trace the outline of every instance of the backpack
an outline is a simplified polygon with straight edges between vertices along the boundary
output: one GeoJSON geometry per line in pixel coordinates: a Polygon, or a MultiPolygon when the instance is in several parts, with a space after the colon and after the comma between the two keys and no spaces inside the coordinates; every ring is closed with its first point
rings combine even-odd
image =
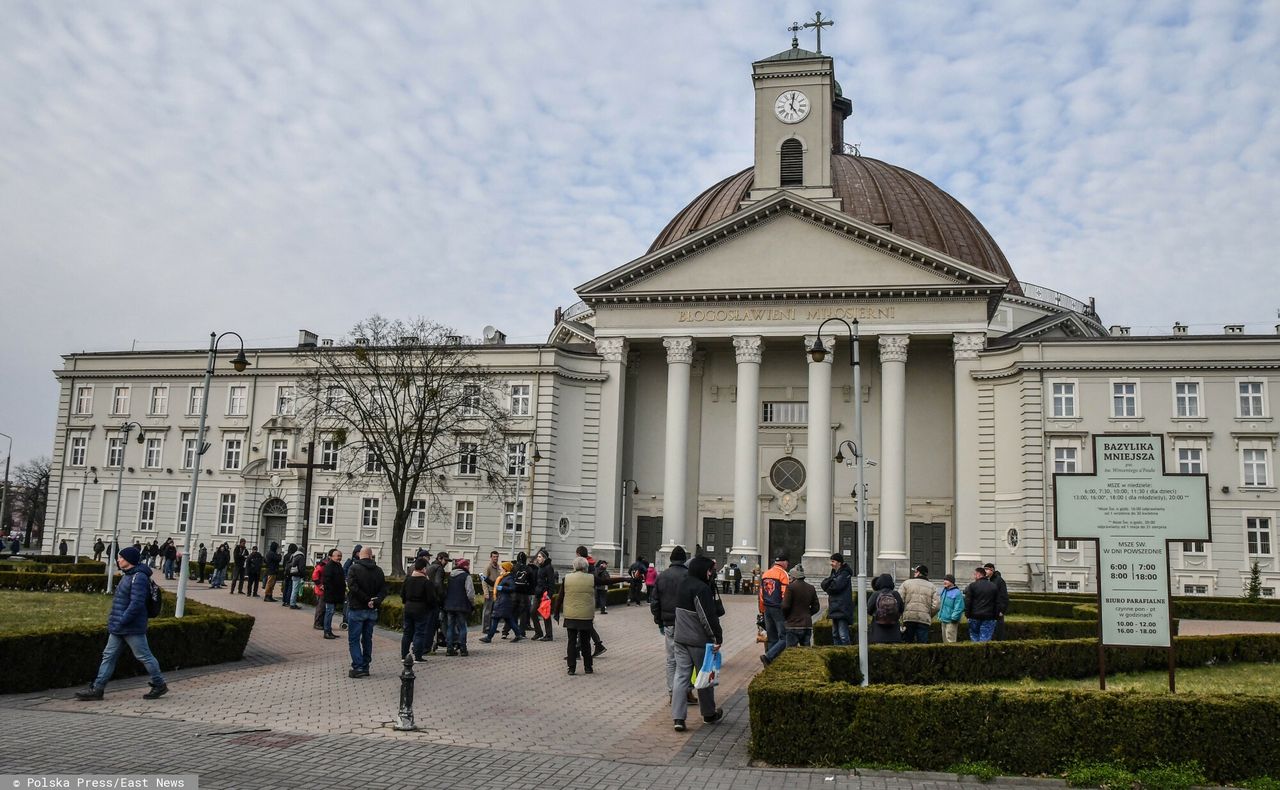
{"type": "Polygon", "coordinates": [[[898,623],[900,615],[898,608],[897,601],[891,593],[887,591],[882,591],[878,596],[876,600],[875,615],[875,623],[883,625],[893,625],[898,623]]]}
{"type": "Polygon", "coordinates": [[[534,578],[527,565],[522,565],[514,572],[513,578],[517,594],[532,594],[535,588],[535,583],[534,578]]]}
{"type": "Polygon", "coordinates": [[[154,618],[159,616],[161,612],[163,600],[163,593],[161,589],[154,580],[148,580],[149,587],[147,592],[146,605],[147,614],[149,618],[154,618]]]}

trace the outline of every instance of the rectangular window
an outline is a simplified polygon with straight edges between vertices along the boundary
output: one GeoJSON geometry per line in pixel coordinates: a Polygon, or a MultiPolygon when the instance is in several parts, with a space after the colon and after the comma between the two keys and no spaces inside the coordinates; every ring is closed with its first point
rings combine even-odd
{"type": "Polygon", "coordinates": [[[1076,447],[1054,447],[1054,469],[1055,473],[1076,473],[1078,470],[1077,462],[1078,454],[1076,447]]]}
{"type": "Polygon", "coordinates": [[[130,386],[118,386],[113,389],[112,415],[128,415],[130,404],[130,386]]]}
{"type": "Polygon", "coordinates": [[[70,442],[69,465],[75,467],[81,467],[86,466],[88,437],[84,435],[80,434],[78,435],[73,435],[70,442]]]}
{"type": "Polygon", "coordinates": [[[808,402],[762,402],[762,422],[778,424],[806,424],[808,420],[808,402]]]}
{"type": "Polygon", "coordinates": [[[1052,412],[1054,418],[1073,418],[1077,417],[1076,402],[1076,384],[1072,382],[1055,382],[1052,386],[1052,412]]]}
{"type": "Polygon", "coordinates": [[[320,453],[320,463],[330,465],[336,469],[338,462],[338,455],[339,449],[337,440],[325,440],[321,442],[320,453]]]}
{"type": "Polygon", "coordinates": [[[117,468],[123,465],[124,445],[124,439],[118,436],[108,437],[106,459],[105,466],[110,467],[117,468]]]}
{"type": "Polygon", "coordinates": [[[196,437],[192,436],[184,436],[183,442],[182,469],[193,469],[196,463],[198,447],[198,441],[196,437]]]}
{"type": "Polygon", "coordinates": [[[241,469],[243,440],[239,438],[228,438],[224,440],[224,459],[223,468],[226,470],[237,470],[241,469]]]}
{"type": "Polygon", "coordinates": [[[473,417],[481,415],[481,389],[479,385],[471,384],[463,385],[463,392],[462,411],[464,416],[473,417]]]}
{"type": "Polygon", "coordinates": [[[317,502],[317,525],[323,527],[333,527],[335,523],[335,496],[319,496],[317,502]]]}
{"type": "Polygon", "coordinates": [[[88,415],[92,413],[93,407],[93,386],[82,386],[77,389],[75,413],[79,415],[88,415]]]}
{"type": "Polygon", "coordinates": [[[1057,540],[1057,549],[1060,551],[1074,551],[1078,550],[1078,540],[1057,540]]]}
{"type": "Polygon", "coordinates": [[[1206,541],[1186,541],[1182,543],[1182,549],[1184,554],[1205,554],[1206,541]]]}
{"type": "Polygon", "coordinates": [[[512,416],[527,416],[530,414],[531,396],[531,386],[527,384],[518,384],[510,386],[510,395],[511,405],[510,410],[512,416]]]}
{"type": "Polygon", "coordinates": [[[1269,478],[1267,453],[1266,449],[1243,449],[1242,453],[1243,471],[1243,485],[1253,487],[1267,487],[1269,478]]]}
{"type": "Polygon", "coordinates": [[[276,407],[276,415],[294,415],[295,386],[290,385],[282,385],[277,388],[276,407]]]}
{"type": "Polygon", "coordinates": [[[427,504],[426,499],[416,499],[412,501],[412,505],[407,525],[409,529],[423,530],[426,524],[427,504]]]}
{"type": "Polygon", "coordinates": [[[518,503],[512,502],[505,502],[504,532],[510,536],[513,529],[517,534],[521,534],[523,530],[524,502],[522,501],[518,503]]]}
{"type": "Polygon", "coordinates": [[[247,386],[241,385],[233,385],[229,387],[227,415],[232,416],[243,416],[247,415],[247,386]]]}
{"type": "Polygon", "coordinates": [[[179,532],[186,532],[189,519],[190,491],[184,491],[179,493],[178,506],[178,515],[177,528],[179,532]]]}
{"type": "Polygon", "coordinates": [[[167,415],[168,411],[168,407],[169,389],[167,385],[156,385],[151,387],[151,394],[149,408],[149,414],[159,416],[167,415]]]}
{"type": "Polygon", "coordinates": [[[1208,589],[1207,585],[1187,584],[1183,584],[1183,593],[1186,595],[1208,595],[1208,589]]]}
{"type": "Polygon", "coordinates": [[[459,456],[458,475],[473,475],[477,473],[478,463],[478,444],[470,442],[463,442],[459,444],[459,456]]]}
{"type": "Polygon", "coordinates": [[[235,533],[237,509],[237,493],[223,493],[220,497],[218,535],[229,535],[235,533]]]}
{"type": "Polygon", "coordinates": [[[140,492],[139,516],[138,529],[141,531],[155,531],[155,509],[157,492],[153,490],[144,490],[140,492]]]}
{"type": "Polygon", "coordinates": [[[1111,385],[1113,390],[1112,401],[1112,418],[1136,418],[1138,414],[1137,393],[1137,382],[1115,382],[1111,385]]]}
{"type": "Polygon", "coordinates": [[[366,448],[364,471],[367,473],[381,473],[383,470],[383,466],[375,450],[371,448],[366,448]]]}
{"type": "Polygon", "coordinates": [[[204,404],[204,390],[203,386],[192,386],[189,390],[187,405],[187,415],[198,415],[202,413],[204,404]]]}
{"type": "Polygon", "coordinates": [[[1263,382],[1257,381],[1243,381],[1238,383],[1239,399],[1239,418],[1260,418],[1265,416],[1264,407],[1263,382]]]}
{"type": "Polygon", "coordinates": [[[1184,474],[1199,474],[1203,472],[1203,450],[1200,448],[1179,448],[1177,452],[1178,456],[1178,465],[1179,473],[1184,474]]]}
{"type": "Polygon", "coordinates": [[[526,444],[522,442],[520,443],[509,443],[507,446],[507,474],[513,476],[525,476],[527,467],[526,458],[526,444]]]}
{"type": "Polygon", "coordinates": [[[289,439],[272,439],[270,449],[270,468],[274,470],[281,470],[286,469],[289,462],[289,439]]]}
{"type": "Polygon", "coordinates": [[[472,532],[474,529],[475,515],[475,501],[465,500],[455,502],[455,532],[472,532]]]}
{"type": "Polygon", "coordinates": [[[380,499],[376,497],[367,497],[362,499],[362,510],[361,523],[364,528],[378,528],[380,519],[380,499]]]}
{"type": "Polygon", "coordinates": [[[337,385],[332,385],[326,388],[325,401],[325,407],[327,411],[333,411],[339,407],[342,402],[343,396],[343,391],[341,387],[337,385]]]}
{"type": "Polygon", "coordinates": [[[1078,591],[1080,588],[1080,581],[1064,580],[1060,580],[1055,584],[1058,591],[1078,591]]]}
{"type": "Polygon", "coordinates": [[[162,437],[148,437],[145,439],[144,462],[143,467],[151,469],[157,469],[161,467],[163,441],[162,437]]]}
{"type": "Polygon", "coordinates": [[[1249,556],[1270,556],[1272,552],[1271,547],[1271,519],[1267,517],[1246,517],[1246,533],[1249,556]]]}
{"type": "Polygon", "coordinates": [[[1175,416],[1181,418],[1197,418],[1201,416],[1200,401],[1200,386],[1198,382],[1174,382],[1175,416]]]}
{"type": "Polygon", "coordinates": [[[1269,598],[1274,598],[1276,594],[1276,588],[1272,587],[1261,587],[1261,596],[1269,598]]]}

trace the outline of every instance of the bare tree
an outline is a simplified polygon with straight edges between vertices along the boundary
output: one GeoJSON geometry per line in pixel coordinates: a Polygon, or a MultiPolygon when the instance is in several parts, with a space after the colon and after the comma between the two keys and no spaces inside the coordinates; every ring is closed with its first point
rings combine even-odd
{"type": "Polygon", "coordinates": [[[14,512],[21,514],[22,530],[25,534],[25,545],[29,547],[34,536],[38,546],[43,538],[43,528],[47,503],[52,464],[49,456],[40,456],[16,466],[14,474],[14,485],[10,492],[15,501],[13,507],[14,512]]]}
{"type": "Polygon", "coordinates": [[[299,387],[298,419],[321,440],[331,439],[339,443],[339,486],[363,485],[371,478],[381,478],[395,503],[391,550],[394,573],[403,573],[404,534],[415,499],[429,499],[433,512],[446,512],[440,497],[447,490],[444,472],[464,460],[483,476],[494,493],[501,490],[508,469],[506,455],[508,414],[499,381],[476,362],[474,351],[462,344],[452,330],[421,318],[411,321],[391,320],[375,315],[356,324],[350,335],[333,346],[319,346],[302,353],[308,368],[299,387]]]}

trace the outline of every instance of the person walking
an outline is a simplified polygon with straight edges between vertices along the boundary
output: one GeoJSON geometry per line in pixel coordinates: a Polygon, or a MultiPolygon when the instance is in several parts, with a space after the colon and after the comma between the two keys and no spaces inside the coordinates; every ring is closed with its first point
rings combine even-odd
{"type": "Polygon", "coordinates": [[[599,614],[607,614],[607,593],[611,578],[606,560],[600,560],[595,563],[594,572],[595,605],[599,614]]]}
{"type": "Polygon", "coordinates": [[[965,590],[965,614],[968,620],[970,642],[990,642],[995,633],[998,615],[999,588],[997,584],[989,578],[986,569],[982,566],[975,568],[972,581],[965,590]]]}
{"type": "Polygon", "coordinates": [[[142,563],[140,552],[131,546],[119,551],[116,562],[123,575],[115,591],[107,621],[108,638],[96,678],[87,689],[75,693],[76,698],[83,701],[102,700],[105,687],[113,675],[123,646],[127,645],[136,659],[144,665],[150,676],[150,689],[142,698],[149,700],[157,699],[169,691],[157,660],[151,652],[147,641],[148,613],[147,600],[150,594],[152,569],[142,563]]]}
{"type": "Polygon", "coordinates": [[[559,623],[563,615],[563,624],[567,631],[567,675],[576,675],[577,661],[581,655],[585,674],[593,674],[593,658],[591,650],[591,635],[595,611],[594,602],[595,579],[589,571],[589,564],[586,557],[575,556],[572,562],[572,570],[565,578],[563,586],[557,595],[553,607],[554,619],[559,623]]]}
{"type": "Polygon", "coordinates": [[[872,585],[873,593],[868,599],[867,610],[872,619],[869,636],[869,643],[902,643],[901,618],[905,607],[901,595],[895,590],[892,574],[884,573],[875,579],[872,585]]]}
{"type": "Polygon", "coordinates": [[[317,562],[312,571],[311,577],[314,601],[313,608],[313,629],[318,630],[325,630],[324,618],[325,612],[324,589],[322,580],[324,568],[329,563],[329,554],[317,562]]]}
{"type": "Polygon", "coordinates": [[[958,638],[959,622],[965,610],[965,600],[963,592],[956,586],[954,575],[946,574],[943,580],[943,589],[940,595],[940,605],[938,616],[942,626],[943,643],[955,643],[958,638]]]}
{"type": "Polygon", "coordinates": [[[642,605],[640,599],[640,591],[647,574],[648,564],[642,556],[638,556],[636,560],[628,567],[629,594],[627,604],[629,606],[634,605],[638,606],[642,605]]]}
{"type": "MultiPolygon", "coordinates": [[[[586,559],[588,566],[588,572],[593,578],[593,584],[595,579],[595,572],[596,564],[585,545],[579,545],[576,549],[576,556],[586,559]]],[[[593,656],[597,656],[606,651],[606,649],[593,623],[590,629],[590,638],[594,646],[593,656]]]]}
{"type": "Polygon", "coordinates": [[[938,590],[928,578],[928,567],[922,564],[916,567],[912,578],[901,584],[901,593],[904,603],[904,610],[902,614],[903,630],[903,642],[927,644],[933,615],[939,611],[941,602],[938,590]]]}
{"type": "Polygon", "coordinates": [[[273,595],[280,569],[281,557],[279,550],[279,544],[271,541],[264,559],[264,566],[266,578],[263,596],[263,602],[275,602],[273,595]]]}
{"type": "Polygon", "coordinates": [[[224,586],[226,569],[230,561],[231,554],[229,545],[224,542],[214,552],[212,561],[213,571],[210,581],[210,589],[218,589],[224,586]]]}
{"type": "Polygon", "coordinates": [[[541,604],[544,598],[548,600],[556,594],[558,583],[558,575],[553,566],[547,549],[543,546],[535,556],[535,563],[537,567],[537,582],[531,602],[531,617],[536,618],[535,632],[546,631],[543,635],[534,637],[542,641],[553,641],[552,621],[550,617],[543,617],[541,613],[541,604]]]}
{"type": "Polygon", "coordinates": [[[1006,582],[993,563],[988,562],[983,566],[987,578],[997,586],[996,613],[996,623],[993,635],[993,640],[1005,640],[1005,616],[1008,610],[1010,601],[1006,582]]]}
{"type": "Polygon", "coordinates": [[[504,632],[515,631],[514,643],[524,639],[524,632],[516,613],[516,601],[518,597],[513,574],[514,564],[505,560],[501,565],[502,573],[495,582],[495,602],[489,626],[484,635],[479,641],[486,643],[491,643],[496,632],[498,619],[504,621],[504,632]]]}
{"type": "Polygon", "coordinates": [[[161,548],[158,540],[153,540],[150,546],[149,566],[154,569],[161,558],[161,548]]]}
{"type": "MultiPolygon", "coordinates": [[[[514,614],[523,631],[527,633],[532,627],[530,613],[532,593],[536,587],[536,569],[529,565],[526,553],[522,551],[516,555],[513,565],[512,578],[515,592],[513,598],[514,614]]],[[[511,629],[504,626],[503,638],[505,638],[511,629]]],[[[535,638],[541,636],[540,630],[535,634],[535,638]]]]}
{"type": "MultiPolygon", "coordinates": [[[[93,546],[93,561],[101,561],[104,552],[106,547],[102,539],[98,537],[93,546]]],[[[202,577],[201,581],[203,581],[202,577]]]]}
{"type": "Polygon", "coordinates": [[[780,551],[775,554],[774,563],[763,575],[759,588],[758,605],[760,613],[764,615],[766,638],[766,655],[770,652],[779,640],[785,640],[785,617],[782,613],[781,607],[790,578],[787,572],[789,565],[788,553],[780,551]]]}
{"type": "Polygon", "coordinates": [[[347,599],[346,578],[342,570],[343,557],[341,551],[335,548],[330,551],[323,567],[317,598],[322,604],[322,628],[324,639],[338,639],[333,632],[332,623],[336,609],[347,599]]]}
{"type": "MultiPolygon", "coordinates": [[[[677,600],[679,588],[688,573],[686,549],[678,545],[672,549],[669,566],[658,576],[652,589],[650,607],[653,618],[664,638],[666,655],[665,674],[668,694],[672,694],[676,664],[676,645],[674,639],[677,600]]],[[[693,696],[691,688],[687,696],[693,696]]]]}
{"type": "MultiPolygon", "coordinates": [[[[695,668],[701,667],[707,643],[713,645],[713,651],[718,652],[723,641],[723,634],[717,604],[712,587],[714,567],[710,558],[698,555],[688,562],[688,569],[676,592],[674,637],[675,645],[675,681],[671,696],[671,712],[674,730],[685,732],[689,695],[692,691],[691,676],[695,668]]],[[[714,686],[697,690],[697,700],[704,723],[715,724],[723,718],[723,711],[715,705],[714,686]]]]}
{"type": "Polygon", "coordinates": [[[243,589],[245,578],[245,564],[249,553],[246,544],[247,540],[241,537],[232,553],[232,577],[230,594],[243,593],[243,589]]]}
{"type": "Polygon", "coordinates": [[[816,590],[805,581],[805,573],[803,567],[799,565],[789,571],[790,580],[785,592],[781,609],[785,619],[786,632],[785,639],[780,639],[765,654],[760,656],[761,662],[766,666],[770,665],[787,647],[810,646],[812,642],[812,618],[820,609],[816,590]]]}
{"type": "Polygon", "coordinates": [[[851,624],[854,618],[854,611],[852,597],[853,573],[842,554],[835,553],[830,556],[831,574],[820,583],[821,589],[828,594],[828,617],[832,624],[832,644],[839,646],[851,645],[851,624]]]}
{"type": "Polygon", "coordinates": [[[470,561],[465,558],[460,558],[454,562],[454,567],[449,576],[444,603],[444,610],[446,618],[446,656],[469,656],[466,641],[469,617],[474,607],[475,590],[470,571],[470,561]]]}
{"type": "Polygon", "coordinates": [[[645,580],[646,602],[651,604],[654,590],[659,574],[656,562],[649,564],[646,571],[645,580]]]}
{"type": "Polygon", "coordinates": [[[176,561],[178,557],[178,550],[172,539],[168,539],[161,549],[163,560],[164,575],[167,580],[172,580],[176,578],[176,561]]]}
{"type": "Polygon", "coordinates": [[[283,604],[292,609],[301,609],[297,602],[299,598],[304,581],[306,556],[304,551],[300,550],[295,544],[289,544],[290,555],[286,564],[286,571],[289,582],[286,598],[283,604]]]}
{"type": "Polygon", "coordinates": [[[427,575],[435,589],[435,598],[437,603],[429,607],[428,612],[427,635],[427,652],[435,655],[439,646],[448,646],[444,634],[444,614],[443,605],[447,588],[448,576],[446,565],[451,561],[447,552],[439,552],[432,563],[427,567],[427,575]]]}
{"type": "Polygon", "coordinates": [[[247,596],[258,598],[258,594],[264,558],[256,544],[251,549],[246,560],[245,572],[247,581],[247,596]]]}
{"type": "Polygon", "coordinates": [[[428,636],[428,613],[438,602],[435,586],[427,576],[427,570],[431,560],[426,556],[420,556],[415,559],[411,574],[405,578],[401,590],[401,596],[403,603],[401,658],[411,653],[415,662],[425,662],[428,636]]]}
{"type": "Polygon", "coordinates": [[[387,595],[387,586],[384,573],[374,560],[372,549],[363,547],[360,557],[351,565],[346,579],[348,591],[347,598],[349,609],[348,641],[352,664],[348,677],[355,678],[369,677],[373,646],[373,633],[378,617],[378,608],[387,595]]]}
{"type": "Polygon", "coordinates": [[[197,560],[198,572],[198,582],[203,583],[206,578],[206,567],[208,559],[208,549],[204,543],[200,543],[198,546],[197,560]]]}
{"type": "Polygon", "coordinates": [[[495,600],[495,587],[497,579],[503,572],[499,563],[499,553],[496,549],[489,554],[489,562],[482,577],[484,597],[484,606],[482,612],[482,621],[481,626],[482,632],[488,632],[495,600]]]}

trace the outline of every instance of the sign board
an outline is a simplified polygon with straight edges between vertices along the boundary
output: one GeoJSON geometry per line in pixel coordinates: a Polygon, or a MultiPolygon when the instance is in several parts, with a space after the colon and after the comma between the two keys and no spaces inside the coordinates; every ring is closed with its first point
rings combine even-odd
{"type": "Polygon", "coordinates": [[[1110,646],[1171,647],[1170,584],[1168,549],[1169,541],[1210,541],[1207,474],[1165,474],[1163,435],[1098,435],[1093,437],[1094,474],[1055,474],[1055,539],[1095,540],[1097,544],[1101,643],[1110,646]]]}

